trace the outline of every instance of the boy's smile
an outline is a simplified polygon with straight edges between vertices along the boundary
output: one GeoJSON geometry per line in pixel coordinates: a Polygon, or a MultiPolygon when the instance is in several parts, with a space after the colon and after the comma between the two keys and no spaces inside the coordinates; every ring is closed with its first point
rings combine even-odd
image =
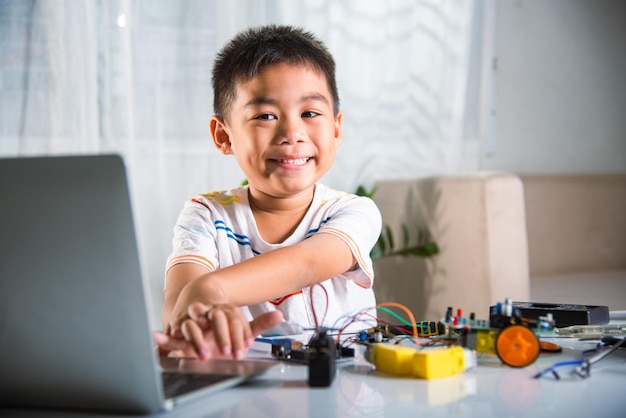
{"type": "Polygon", "coordinates": [[[335,152],[341,142],[341,113],[334,114],[333,102],[325,76],[306,65],[293,65],[281,63],[266,66],[252,79],[237,83],[236,97],[223,121],[216,117],[211,119],[211,131],[216,145],[223,154],[234,154],[249,183],[251,196],[258,202],[266,198],[288,199],[298,197],[311,200],[315,183],[327,172],[334,160],[335,152]]]}

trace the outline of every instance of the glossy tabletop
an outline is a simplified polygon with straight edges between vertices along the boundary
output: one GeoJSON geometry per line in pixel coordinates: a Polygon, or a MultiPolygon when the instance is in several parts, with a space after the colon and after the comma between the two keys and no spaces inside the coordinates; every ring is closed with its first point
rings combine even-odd
{"type": "MultiPolygon", "coordinates": [[[[336,377],[329,388],[312,388],[308,386],[308,367],[299,364],[282,362],[252,382],[179,407],[170,412],[154,415],[165,417],[361,417],[435,417],[442,416],[465,417],[626,417],[626,348],[621,348],[592,366],[590,375],[586,380],[568,372],[568,368],[560,368],[560,381],[549,375],[538,380],[532,376],[556,362],[578,359],[582,351],[596,346],[597,341],[583,341],[562,338],[553,340],[561,344],[563,351],[557,354],[542,354],[533,365],[519,369],[503,365],[495,355],[480,355],[476,368],[451,377],[432,380],[393,377],[379,372],[360,356],[339,365],[336,377]]],[[[0,416],[47,416],[99,416],[80,412],[58,411],[0,410],[0,416]]]]}

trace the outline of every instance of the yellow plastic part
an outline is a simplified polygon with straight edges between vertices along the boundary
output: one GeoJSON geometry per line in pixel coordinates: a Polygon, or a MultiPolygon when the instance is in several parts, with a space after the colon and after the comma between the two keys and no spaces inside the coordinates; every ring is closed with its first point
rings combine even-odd
{"type": "Polygon", "coordinates": [[[511,325],[501,330],[497,337],[495,347],[496,353],[502,362],[512,367],[525,367],[533,363],[539,355],[540,351],[540,345],[539,340],[535,333],[530,329],[522,325],[511,325]]]}
{"type": "Polygon", "coordinates": [[[466,361],[465,350],[459,346],[452,346],[454,347],[440,348],[431,350],[427,349],[419,351],[415,354],[413,375],[416,377],[427,379],[433,379],[446,377],[458,374],[462,372],[467,368],[466,361]]]}
{"type": "Polygon", "coordinates": [[[451,376],[461,373],[470,366],[466,362],[466,352],[462,347],[458,346],[417,350],[413,348],[404,346],[387,344],[375,344],[371,349],[370,360],[376,367],[380,371],[397,376],[414,377],[426,379],[433,379],[451,376]]]}
{"type": "Polygon", "coordinates": [[[498,330],[477,330],[476,333],[476,351],[480,353],[492,354],[496,355],[495,348],[495,342],[499,332],[498,330]]]}
{"type": "Polygon", "coordinates": [[[380,371],[397,376],[412,376],[413,370],[413,358],[416,352],[414,348],[399,345],[385,344],[379,343],[381,344],[374,344],[371,350],[371,356],[370,360],[376,367],[380,371]]]}

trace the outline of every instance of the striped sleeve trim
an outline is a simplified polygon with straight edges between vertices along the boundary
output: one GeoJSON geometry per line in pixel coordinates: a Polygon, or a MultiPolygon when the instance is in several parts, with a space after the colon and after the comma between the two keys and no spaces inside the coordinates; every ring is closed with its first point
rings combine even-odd
{"type": "MultiPolygon", "coordinates": [[[[366,262],[367,258],[361,253],[360,249],[351,236],[347,234],[341,230],[333,228],[325,228],[319,231],[321,233],[328,233],[336,236],[346,243],[349,247],[352,253],[356,259],[358,264],[365,274],[369,277],[371,281],[374,276],[373,272],[370,267],[370,264],[366,262]]],[[[353,282],[361,287],[367,288],[368,286],[362,284],[357,282],[353,282]]]]}
{"type": "Polygon", "coordinates": [[[189,254],[190,255],[184,255],[171,258],[168,262],[166,266],[166,272],[174,266],[178,264],[187,263],[192,263],[200,265],[204,267],[210,271],[214,271],[215,267],[213,263],[207,259],[201,256],[189,254]]]}

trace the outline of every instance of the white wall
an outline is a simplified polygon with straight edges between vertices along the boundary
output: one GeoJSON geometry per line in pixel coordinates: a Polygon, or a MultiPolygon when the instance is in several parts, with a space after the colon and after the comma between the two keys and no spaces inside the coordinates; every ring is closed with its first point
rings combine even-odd
{"type": "Polygon", "coordinates": [[[626,172],[626,2],[621,0],[503,0],[497,2],[498,13],[496,49],[497,53],[497,96],[496,139],[494,144],[485,146],[480,168],[506,170],[522,174],[563,173],[626,172]]]}

